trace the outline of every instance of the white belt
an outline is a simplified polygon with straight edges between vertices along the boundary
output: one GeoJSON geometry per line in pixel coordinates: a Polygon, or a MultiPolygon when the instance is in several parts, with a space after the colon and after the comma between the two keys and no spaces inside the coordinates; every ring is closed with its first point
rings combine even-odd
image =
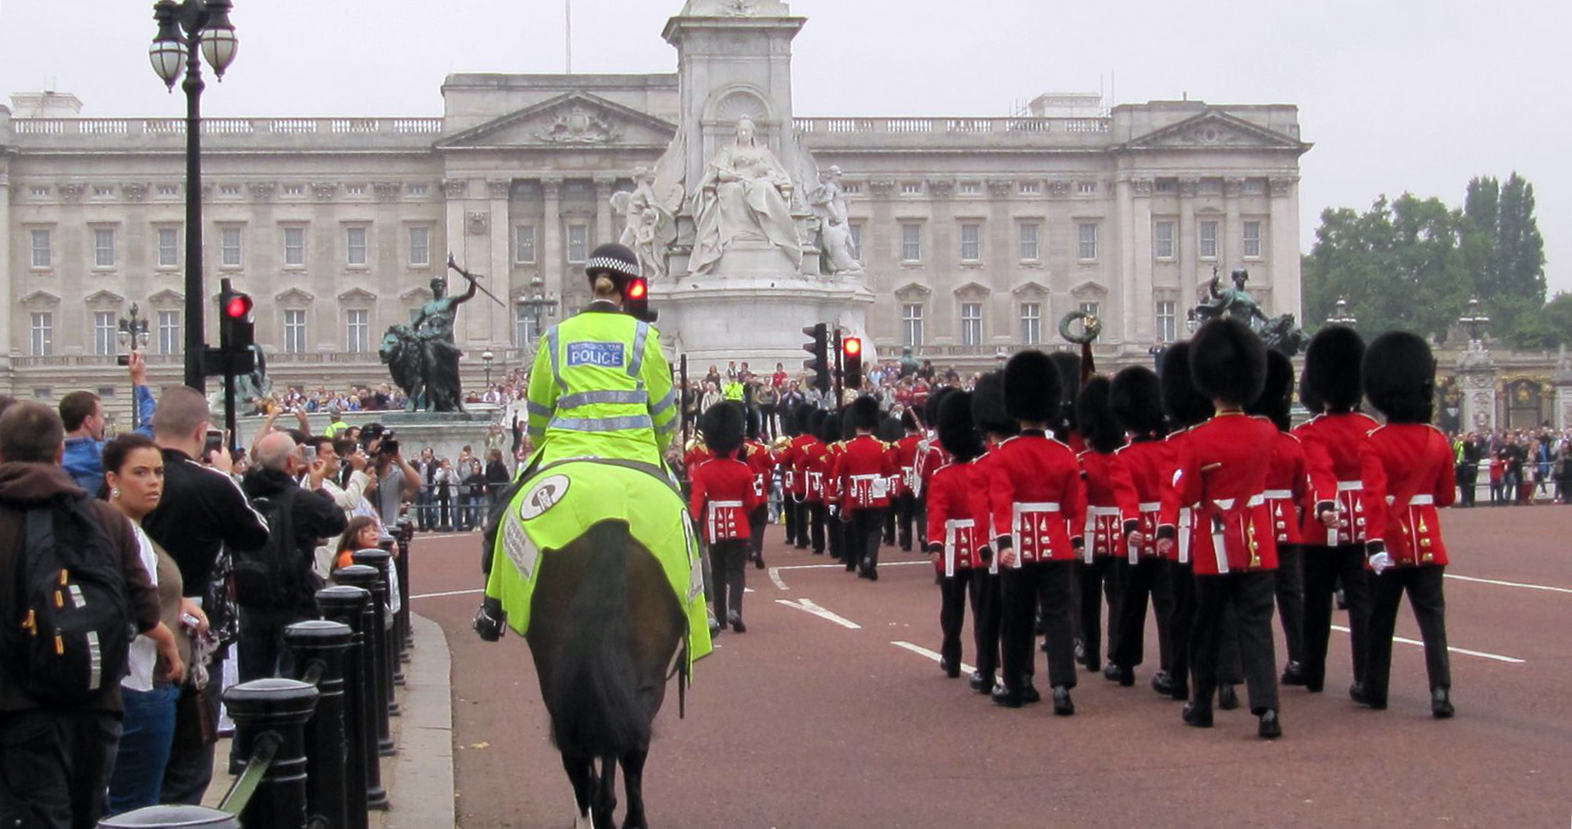
{"type": "MultiPolygon", "coordinates": [[[[1409,507],[1423,506],[1429,506],[1434,505],[1434,496],[1430,494],[1416,494],[1409,499],[1408,504],[1409,507]]],[[[1390,505],[1395,503],[1395,497],[1390,495],[1386,497],[1386,502],[1390,505]]]]}
{"type": "Polygon", "coordinates": [[[1337,492],[1351,492],[1362,491],[1364,487],[1362,480],[1350,480],[1348,481],[1339,481],[1337,484],[1337,492]]]}
{"type": "Polygon", "coordinates": [[[1091,517],[1116,517],[1121,515],[1121,510],[1116,507],[1098,507],[1088,507],[1088,515],[1091,517]]]}
{"type": "Polygon", "coordinates": [[[1160,502],[1143,502],[1139,504],[1139,511],[1144,513],[1159,512],[1162,506],[1160,502]]]}
{"type": "Polygon", "coordinates": [[[1058,502],[1016,502],[1013,506],[1014,511],[1018,514],[1037,513],[1056,513],[1060,511],[1061,507],[1058,502]]]}
{"type": "Polygon", "coordinates": [[[713,508],[742,508],[744,505],[742,501],[712,501],[709,505],[713,508]]]}
{"type": "Polygon", "coordinates": [[[1288,490],[1268,490],[1263,493],[1264,498],[1268,500],[1287,500],[1293,497],[1292,491],[1288,490]]]}
{"type": "Polygon", "coordinates": [[[852,481],[862,481],[869,482],[876,481],[884,476],[873,474],[868,474],[866,475],[852,475],[848,477],[852,481]]]}
{"type": "Polygon", "coordinates": [[[975,521],[971,519],[952,519],[945,522],[944,563],[946,577],[954,577],[956,569],[956,546],[955,541],[958,530],[975,528],[975,521]]]}
{"type": "MultiPolygon", "coordinates": [[[[1267,496],[1264,494],[1257,494],[1250,497],[1245,504],[1246,507],[1254,507],[1264,505],[1267,496]]],[[[1230,498],[1228,499],[1214,499],[1213,503],[1219,508],[1225,510],[1233,509],[1237,499],[1230,498]]]]}

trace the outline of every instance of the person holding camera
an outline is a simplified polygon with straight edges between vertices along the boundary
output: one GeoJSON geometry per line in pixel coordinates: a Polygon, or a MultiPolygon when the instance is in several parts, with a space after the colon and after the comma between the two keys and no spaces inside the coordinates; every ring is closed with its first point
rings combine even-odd
{"type": "Polygon", "coordinates": [[[378,424],[368,424],[362,433],[366,454],[370,456],[374,490],[370,497],[383,526],[392,526],[398,523],[404,505],[414,501],[421,488],[421,473],[402,457],[399,444],[392,431],[386,430],[378,424]]]}
{"type": "MultiPolygon", "coordinates": [[[[102,454],[106,445],[105,432],[106,420],[100,396],[88,391],[75,391],[62,398],[59,405],[59,413],[66,430],[65,451],[63,465],[75,482],[90,494],[101,492],[103,481],[102,454]]],[[[133,352],[124,358],[133,387],[140,434],[151,435],[155,401],[147,383],[146,360],[140,352],[133,352]]]]}

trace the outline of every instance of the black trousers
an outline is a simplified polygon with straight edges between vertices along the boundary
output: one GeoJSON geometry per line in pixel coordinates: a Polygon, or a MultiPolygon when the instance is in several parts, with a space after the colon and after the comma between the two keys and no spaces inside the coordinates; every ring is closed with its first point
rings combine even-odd
{"type": "Polygon", "coordinates": [[[1302,561],[1302,549],[1300,545],[1282,544],[1278,548],[1279,563],[1275,585],[1275,592],[1279,619],[1284,635],[1289,662],[1304,663],[1304,581],[1302,561]]]}
{"type": "Polygon", "coordinates": [[[1168,560],[1159,557],[1141,556],[1135,565],[1129,564],[1127,557],[1117,558],[1121,591],[1118,628],[1121,633],[1114,645],[1112,661],[1120,667],[1132,668],[1142,663],[1144,655],[1144,640],[1149,598],[1155,610],[1161,665],[1167,664],[1170,651],[1168,622],[1173,610],[1172,594],[1168,584],[1168,560]]]}
{"type": "Polygon", "coordinates": [[[1076,684],[1072,606],[1073,561],[1031,562],[1020,567],[1000,567],[1000,589],[1002,605],[1001,638],[1003,657],[1003,682],[1010,691],[1017,694],[1033,673],[1035,612],[1040,601],[1047,646],[1049,686],[1073,688],[1076,684]]]}
{"type": "Polygon", "coordinates": [[[1109,556],[1094,556],[1091,563],[1079,562],[1077,566],[1080,600],[1080,637],[1084,646],[1085,665],[1094,671],[1101,668],[1102,613],[1105,600],[1107,608],[1108,658],[1113,662],[1119,636],[1119,617],[1122,594],[1119,578],[1118,561],[1125,559],[1109,556]]]}
{"type": "Polygon", "coordinates": [[[1445,619],[1445,602],[1443,590],[1444,567],[1440,566],[1394,567],[1378,576],[1371,576],[1371,609],[1365,682],[1370,698],[1383,701],[1388,697],[1393,637],[1397,614],[1404,592],[1408,595],[1423,641],[1430,690],[1451,687],[1451,678],[1445,619]]]}
{"type": "Polygon", "coordinates": [[[1457,481],[1460,488],[1460,500],[1462,506],[1476,506],[1476,489],[1478,477],[1478,462],[1467,462],[1458,465],[1456,475],[1457,481]]]}
{"type": "Polygon", "coordinates": [[[901,551],[911,551],[913,547],[913,525],[918,515],[918,500],[914,494],[908,491],[898,497],[893,512],[897,521],[897,540],[901,551]]]}
{"type": "Polygon", "coordinates": [[[710,543],[711,568],[713,572],[712,585],[713,603],[716,619],[724,624],[730,616],[741,617],[742,601],[745,588],[745,568],[748,552],[748,539],[730,539],[710,543]]]}
{"type": "Polygon", "coordinates": [[[1337,581],[1341,580],[1348,608],[1353,674],[1355,682],[1363,682],[1368,644],[1370,602],[1363,545],[1317,547],[1308,545],[1303,548],[1302,561],[1304,576],[1304,675],[1308,687],[1314,691],[1323,688],[1333,612],[1332,599],[1337,581]]]}
{"type": "Polygon", "coordinates": [[[877,568],[882,530],[887,510],[879,507],[849,510],[849,521],[845,523],[846,537],[844,544],[846,567],[849,570],[859,566],[864,572],[875,572],[877,568]]]}
{"type": "Polygon", "coordinates": [[[786,535],[785,539],[787,546],[792,546],[796,543],[797,535],[797,526],[796,522],[797,504],[793,499],[790,493],[786,491],[783,495],[781,510],[782,522],[785,528],[786,535]]]}
{"type": "Polygon", "coordinates": [[[103,710],[39,708],[0,714],[0,826],[30,829],[92,829],[105,814],[107,790],[122,726],[119,714],[103,710]]]}
{"type": "Polygon", "coordinates": [[[283,633],[289,625],[312,618],[314,614],[310,608],[255,608],[241,607],[239,619],[240,638],[237,645],[238,663],[238,681],[242,683],[258,679],[291,676],[293,668],[293,656],[284,644],[283,633]]]}
{"type": "Polygon", "coordinates": [[[845,536],[844,525],[845,514],[838,509],[832,515],[826,506],[825,526],[826,546],[831,557],[838,561],[846,559],[844,546],[845,536]]]}
{"type": "Polygon", "coordinates": [[[897,508],[885,508],[882,522],[883,526],[882,531],[882,543],[891,546],[895,545],[896,537],[897,508]]]}
{"type": "MultiPolygon", "coordinates": [[[[807,522],[810,535],[812,551],[815,555],[824,554],[826,547],[827,524],[830,519],[826,506],[821,502],[807,502],[805,506],[807,511],[807,522]]],[[[802,537],[799,535],[799,547],[802,543],[802,537]]]]}
{"type": "Polygon", "coordinates": [[[968,592],[974,578],[986,578],[986,572],[958,568],[953,577],[940,577],[941,604],[939,617],[941,632],[941,642],[940,653],[947,665],[959,665],[962,657],[961,635],[963,626],[968,592]]]}
{"type": "Polygon", "coordinates": [[[768,505],[762,505],[749,515],[750,534],[749,545],[749,560],[761,560],[765,533],[768,522],[768,505]]]}
{"type": "Polygon", "coordinates": [[[1196,616],[1196,604],[1195,579],[1192,564],[1170,561],[1168,567],[1168,584],[1173,603],[1168,622],[1168,640],[1170,644],[1167,663],[1161,667],[1175,682],[1179,691],[1189,686],[1192,642],[1196,616]]]}
{"type": "Polygon", "coordinates": [[[967,587],[972,607],[977,670],[990,685],[1000,665],[1002,608],[1001,578],[985,569],[974,569],[967,587]]]}
{"type": "Polygon", "coordinates": [[[1226,622],[1230,603],[1236,615],[1238,652],[1249,694],[1251,712],[1256,715],[1279,708],[1272,623],[1275,575],[1271,570],[1195,576],[1197,611],[1194,644],[1194,701],[1203,706],[1210,707],[1219,679],[1219,662],[1228,632],[1226,622]]]}
{"type": "MultiPolygon", "coordinates": [[[[211,782],[215,756],[216,731],[220,708],[221,681],[210,681],[206,688],[200,690],[189,684],[182,688],[181,696],[177,703],[175,732],[161,787],[160,800],[165,804],[200,805],[211,782]]],[[[223,677],[223,651],[218,651],[209,663],[209,677],[223,677]]]]}

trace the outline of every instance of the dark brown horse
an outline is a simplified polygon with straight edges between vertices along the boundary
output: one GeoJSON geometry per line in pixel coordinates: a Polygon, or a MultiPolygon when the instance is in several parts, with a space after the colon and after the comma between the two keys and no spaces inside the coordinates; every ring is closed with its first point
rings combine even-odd
{"type": "Polygon", "coordinates": [[[662,705],[673,661],[686,634],[686,618],[656,556],[632,536],[625,521],[609,520],[596,524],[562,550],[543,552],[526,637],[533,657],[554,740],[576,795],[575,829],[610,829],[614,824],[616,767],[622,765],[627,801],[623,829],[647,828],[642,791],[642,774],[650,742],[652,721],[662,705]]]}

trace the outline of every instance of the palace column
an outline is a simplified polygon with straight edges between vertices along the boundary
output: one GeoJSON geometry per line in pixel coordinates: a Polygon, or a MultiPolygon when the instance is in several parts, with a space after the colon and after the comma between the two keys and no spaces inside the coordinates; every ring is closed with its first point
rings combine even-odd
{"type": "Polygon", "coordinates": [[[563,277],[564,253],[563,249],[560,195],[563,178],[544,178],[540,181],[544,207],[542,225],[542,245],[540,263],[540,272],[546,284],[547,291],[555,291],[562,299],[564,317],[568,314],[571,307],[566,283],[563,277]]]}
{"type": "MultiPolygon", "coordinates": [[[[1230,177],[1223,180],[1223,187],[1225,211],[1223,238],[1219,240],[1219,259],[1226,271],[1237,267],[1245,267],[1243,260],[1243,222],[1241,216],[1241,201],[1243,193],[1243,179],[1230,177]]],[[[1251,283],[1257,288],[1263,285],[1269,286],[1273,284],[1263,279],[1268,274],[1251,274],[1251,283]]]]}
{"type": "Polygon", "coordinates": [[[1301,268],[1301,258],[1298,246],[1299,213],[1298,176],[1290,177],[1274,177],[1269,180],[1270,208],[1270,247],[1265,253],[1269,258],[1271,283],[1274,287],[1272,313],[1294,313],[1298,319],[1303,320],[1301,268]]]}
{"type": "MultiPolygon", "coordinates": [[[[14,379],[11,362],[11,351],[20,344],[13,343],[12,297],[21,294],[21,281],[26,268],[12,268],[10,242],[13,231],[10,214],[11,186],[7,160],[0,157],[0,279],[4,280],[0,295],[0,392],[13,392],[14,379]]],[[[6,119],[5,109],[0,106],[0,119],[6,119]]],[[[24,255],[30,256],[30,248],[24,248],[24,255]]]]}
{"type": "Polygon", "coordinates": [[[594,196],[596,203],[596,224],[594,236],[597,245],[618,241],[620,234],[615,231],[610,201],[615,185],[615,178],[608,176],[597,176],[594,180],[594,196]]]}
{"type": "MultiPolygon", "coordinates": [[[[508,294],[506,277],[510,272],[509,244],[512,222],[510,212],[511,179],[492,179],[487,181],[490,217],[489,254],[489,270],[485,272],[491,279],[486,287],[506,300],[508,294]]],[[[485,314],[477,315],[479,324],[471,334],[470,342],[504,348],[509,344],[508,308],[499,306],[488,298],[481,296],[475,300],[484,302],[485,314]]]]}
{"type": "Polygon", "coordinates": [[[1126,231],[1131,239],[1126,252],[1130,259],[1124,267],[1133,274],[1133,304],[1127,311],[1127,319],[1133,320],[1133,325],[1126,329],[1124,341],[1140,346],[1155,339],[1155,305],[1154,301],[1152,195],[1155,182],[1150,178],[1133,178],[1129,184],[1131,192],[1129,224],[1126,231]]]}
{"type": "Polygon", "coordinates": [[[1192,307],[1196,301],[1197,277],[1197,244],[1194,202],[1198,186],[1198,178],[1179,178],[1179,217],[1177,251],[1179,264],[1181,293],[1178,304],[1178,312],[1182,313],[1192,307]]]}

